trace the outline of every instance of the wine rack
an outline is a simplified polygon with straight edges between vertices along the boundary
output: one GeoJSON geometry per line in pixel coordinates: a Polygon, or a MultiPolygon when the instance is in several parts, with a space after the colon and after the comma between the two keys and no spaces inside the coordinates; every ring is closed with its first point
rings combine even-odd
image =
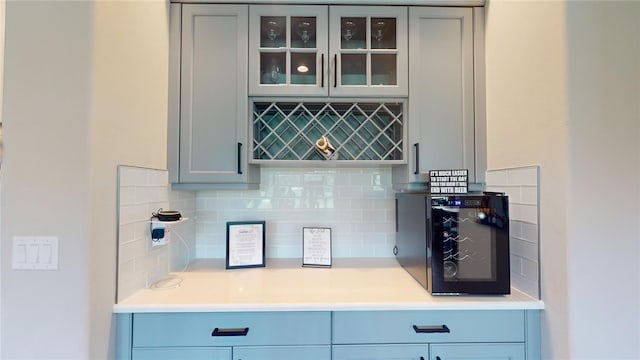
{"type": "Polygon", "coordinates": [[[403,163],[405,151],[404,137],[405,133],[404,118],[406,102],[401,101],[379,102],[333,102],[311,101],[300,102],[292,101],[265,102],[256,101],[251,103],[252,113],[253,163],[259,163],[325,160],[329,162],[385,163],[392,164],[403,163]],[[332,143],[336,154],[329,159],[316,149],[316,142],[324,136],[332,143]]]}

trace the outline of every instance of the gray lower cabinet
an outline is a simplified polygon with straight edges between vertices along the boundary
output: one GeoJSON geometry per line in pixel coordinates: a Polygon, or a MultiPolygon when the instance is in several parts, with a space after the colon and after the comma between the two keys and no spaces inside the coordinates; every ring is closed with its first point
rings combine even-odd
{"type": "Polygon", "coordinates": [[[130,338],[130,343],[118,344],[118,359],[146,360],[150,359],[159,360],[197,359],[218,360],[275,360],[290,359],[331,360],[331,312],[249,312],[227,313],[138,313],[130,315],[120,315],[118,320],[119,342],[127,342],[130,338]]]}
{"type": "Polygon", "coordinates": [[[210,188],[246,189],[259,187],[259,170],[248,163],[249,148],[248,137],[247,75],[248,65],[248,5],[190,4],[171,4],[170,101],[168,139],[168,163],[171,182],[189,187],[198,184],[210,188]]]}
{"type": "Polygon", "coordinates": [[[504,343],[482,344],[464,343],[466,344],[434,344],[430,346],[430,360],[525,360],[525,348],[524,344],[518,343],[504,343]]]}
{"type": "Polygon", "coordinates": [[[324,346],[274,346],[266,347],[262,346],[240,347],[216,347],[194,348],[137,348],[132,350],[132,359],[135,360],[273,360],[294,359],[317,360],[326,360],[331,359],[331,348],[328,344],[324,346]]]}
{"type": "Polygon", "coordinates": [[[496,360],[502,359],[519,360],[540,358],[535,348],[539,348],[537,312],[533,313],[522,310],[448,310],[446,311],[382,311],[334,312],[332,325],[333,329],[333,360],[444,360],[448,359],[465,360],[489,359],[496,360]],[[528,357],[525,351],[532,349],[528,357]]]}
{"type": "Polygon", "coordinates": [[[426,345],[405,344],[373,345],[336,345],[333,349],[333,360],[424,360],[428,359],[433,360],[525,360],[525,345],[517,343],[495,343],[487,344],[465,343],[453,343],[451,344],[436,344],[426,345]]]}
{"type": "Polygon", "coordinates": [[[424,7],[409,7],[409,54],[410,62],[409,107],[406,126],[408,131],[407,148],[407,165],[394,167],[393,180],[395,188],[410,187],[428,179],[428,171],[436,169],[469,169],[469,182],[483,182],[486,165],[486,151],[483,84],[482,35],[481,17],[475,14],[483,10],[470,8],[424,7]]]}
{"type": "Polygon", "coordinates": [[[336,360],[423,360],[427,359],[428,349],[428,345],[402,344],[400,345],[387,344],[383,345],[333,345],[333,359],[336,360]]]}
{"type": "Polygon", "coordinates": [[[215,347],[213,348],[137,348],[132,350],[132,359],[135,360],[215,360],[232,360],[232,349],[229,347],[215,347]]]}
{"type": "Polygon", "coordinates": [[[327,360],[331,359],[331,345],[325,345],[323,346],[276,346],[262,347],[258,346],[248,347],[234,347],[233,352],[233,360],[283,360],[288,359],[321,360],[327,360]]]}
{"type": "Polygon", "coordinates": [[[147,313],[119,314],[117,321],[117,359],[122,360],[176,360],[180,359],[235,360],[271,360],[294,359],[319,360],[490,360],[540,360],[540,327],[539,310],[395,310],[391,311],[337,311],[197,313],[147,313]]]}

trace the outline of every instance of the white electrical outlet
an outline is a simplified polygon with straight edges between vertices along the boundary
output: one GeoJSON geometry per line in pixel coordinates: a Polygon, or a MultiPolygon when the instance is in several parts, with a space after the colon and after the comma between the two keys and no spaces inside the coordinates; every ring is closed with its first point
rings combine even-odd
{"type": "Polygon", "coordinates": [[[166,225],[161,223],[153,222],[151,224],[151,239],[153,247],[166,245],[168,242],[168,229],[166,225]]]}

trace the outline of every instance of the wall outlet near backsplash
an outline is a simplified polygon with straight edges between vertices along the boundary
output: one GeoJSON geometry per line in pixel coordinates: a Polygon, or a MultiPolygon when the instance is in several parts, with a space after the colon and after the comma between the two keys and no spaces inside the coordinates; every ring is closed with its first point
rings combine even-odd
{"type": "Polygon", "coordinates": [[[185,217],[195,217],[195,193],[191,191],[172,191],[168,182],[168,171],[162,170],[120,165],[118,169],[118,197],[117,201],[119,218],[118,241],[118,258],[117,297],[119,301],[131,295],[136,291],[145,287],[166,276],[169,272],[181,270],[190,259],[190,254],[195,253],[195,224],[189,221],[171,226],[170,231],[165,225],[164,244],[153,241],[150,220],[152,213],[160,209],[180,209],[185,217]],[[169,232],[180,236],[190,248],[189,252],[181,241],[169,241],[169,232]]]}

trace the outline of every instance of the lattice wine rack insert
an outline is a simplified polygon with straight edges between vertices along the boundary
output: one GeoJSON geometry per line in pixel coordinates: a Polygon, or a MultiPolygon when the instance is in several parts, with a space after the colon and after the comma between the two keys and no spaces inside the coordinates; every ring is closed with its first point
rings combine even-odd
{"type": "Polygon", "coordinates": [[[366,102],[253,102],[253,160],[347,160],[386,161],[403,160],[403,112],[404,104],[400,102],[377,103],[366,102]],[[331,149],[323,153],[319,145],[323,143],[322,137],[329,142],[331,149]]]}

